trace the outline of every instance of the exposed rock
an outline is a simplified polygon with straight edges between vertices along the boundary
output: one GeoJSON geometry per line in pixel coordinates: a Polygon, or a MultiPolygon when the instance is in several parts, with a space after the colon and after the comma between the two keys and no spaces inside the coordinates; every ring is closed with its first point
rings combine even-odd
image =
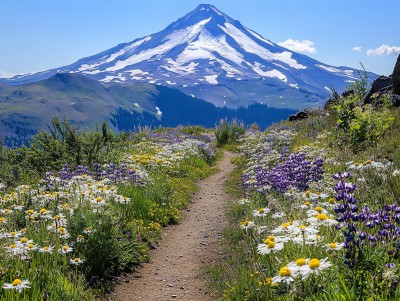
{"type": "Polygon", "coordinates": [[[392,75],[388,76],[381,76],[373,82],[370,90],[363,100],[363,104],[381,104],[382,100],[385,95],[389,95],[391,97],[393,106],[400,107],[400,55],[399,55],[392,75]]]}
{"type": "Polygon", "coordinates": [[[396,65],[395,65],[392,77],[393,85],[393,93],[397,95],[400,95],[400,54],[397,59],[396,65]]]}
{"type": "Polygon", "coordinates": [[[320,109],[314,108],[306,108],[297,113],[290,116],[289,115],[288,121],[295,121],[305,119],[312,115],[317,115],[321,113],[322,112],[320,109]]]}
{"type": "Polygon", "coordinates": [[[369,104],[379,99],[380,94],[382,94],[389,93],[392,88],[393,88],[392,77],[390,76],[380,76],[372,83],[371,88],[363,100],[363,104],[369,104]],[[375,94],[378,93],[379,95],[375,94]]]}
{"type": "Polygon", "coordinates": [[[347,90],[342,93],[342,97],[346,97],[354,95],[354,90],[352,89],[348,89],[350,90],[347,90]]]}

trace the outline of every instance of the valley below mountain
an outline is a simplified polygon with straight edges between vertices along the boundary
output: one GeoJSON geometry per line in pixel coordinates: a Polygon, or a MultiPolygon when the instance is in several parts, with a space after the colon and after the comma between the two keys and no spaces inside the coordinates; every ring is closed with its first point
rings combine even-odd
{"type": "Polygon", "coordinates": [[[259,104],[254,104],[246,108],[233,109],[217,107],[210,103],[187,95],[176,89],[151,84],[141,83],[120,84],[116,83],[102,84],[79,74],[59,73],[49,78],[38,82],[17,86],[0,86],[0,132],[7,145],[20,145],[29,141],[30,137],[50,123],[51,117],[57,115],[61,118],[66,118],[80,129],[93,130],[105,120],[114,131],[132,131],[141,126],[158,127],[175,127],[179,125],[201,125],[207,127],[213,127],[222,119],[236,119],[247,124],[255,122],[262,128],[286,118],[296,111],[289,109],[278,109],[259,104]]]}
{"type": "MultiPolygon", "coordinates": [[[[265,38],[219,10],[213,5],[201,4],[197,8],[158,32],[114,47],[97,54],[81,59],[72,64],[36,73],[19,75],[11,78],[0,79],[0,124],[1,136],[7,141],[25,141],[50,121],[51,116],[58,114],[61,118],[65,116],[74,124],[83,129],[93,129],[104,120],[116,131],[131,130],[140,125],[158,126],[197,125],[212,127],[222,118],[235,118],[249,124],[256,123],[262,128],[287,117],[294,112],[308,107],[322,108],[333,91],[341,92],[358,78],[357,70],[347,67],[334,67],[283,47],[265,38]]],[[[374,73],[367,73],[371,81],[377,77],[374,73]]]]}

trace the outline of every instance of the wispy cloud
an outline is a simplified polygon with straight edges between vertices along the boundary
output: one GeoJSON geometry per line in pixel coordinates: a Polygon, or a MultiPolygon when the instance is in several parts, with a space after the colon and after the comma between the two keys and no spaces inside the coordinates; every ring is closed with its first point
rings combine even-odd
{"type": "Polygon", "coordinates": [[[356,46],[351,49],[356,52],[361,52],[362,50],[362,46],[356,46]]]}
{"type": "Polygon", "coordinates": [[[310,54],[316,53],[316,49],[313,42],[308,40],[302,40],[304,41],[289,39],[285,41],[277,44],[281,46],[289,49],[293,51],[301,53],[310,54]]]}
{"type": "Polygon", "coordinates": [[[392,55],[400,53],[400,46],[391,46],[384,44],[374,49],[369,49],[367,50],[367,54],[368,56],[379,55],[392,55]]]}
{"type": "Polygon", "coordinates": [[[16,73],[12,73],[0,70],[0,78],[10,78],[18,74],[16,73]]]}

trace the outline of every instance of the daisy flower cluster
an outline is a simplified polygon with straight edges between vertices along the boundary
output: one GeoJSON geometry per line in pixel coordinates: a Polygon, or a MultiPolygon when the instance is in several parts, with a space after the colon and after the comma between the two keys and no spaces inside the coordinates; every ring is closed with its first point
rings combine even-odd
{"type": "MultiPolygon", "coordinates": [[[[189,139],[175,138],[172,141],[166,138],[171,136],[159,135],[151,135],[152,140],[146,140],[132,146],[130,150],[131,154],[124,157],[123,161],[127,163],[127,166],[133,170],[146,168],[150,170],[160,170],[160,168],[165,172],[173,172],[184,160],[188,160],[191,156],[201,157],[207,160],[215,156],[214,147],[212,147],[211,143],[198,139],[188,138],[189,139]]],[[[207,136],[201,136],[202,139],[210,141],[211,139],[207,136]]]]}
{"type": "MultiPolygon", "coordinates": [[[[119,163],[96,164],[90,167],[80,165],[75,167],[65,165],[58,171],[47,172],[42,180],[33,185],[21,185],[13,188],[3,187],[0,192],[0,236],[1,280],[0,300],[14,300],[20,293],[22,300],[34,300],[38,295],[47,298],[47,292],[59,300],[93,300],[89,291],[85,294],[85,279],[93,279],[110,276],[98,276],[101,272],[114,273],[118,269],[127,269],[145,260],[149,247],[159,236],[161,226],[178,217],[178,207],[183,204],[173,199],[175,186],[183,191],[190,189],[179,185],[179,177],[174,183],[174,187],[167,182],[177,171],[187,176],[195,160],[203,166],[210,156],[214,156],[214,148],[210,145],[213,140],[212,135],[204,134],[195,135],[159,134],[149,133],[138,143],[130,142],[126,144],[119,163]],[[74,286],[81,288],[73,291],[74,298],[70,299],[69,295],[56,295],[65,290],[70,294],[74,286]]],[[[206,167],[195,167],[202,171],[206,167]]]]}
{"type": "MultiPolygon", "coordinates": [[[[251,131],[245,135],[237,152],[237,161],[243,169],[242,178],[245,196],[238,201],[244,214],[239,226],[250,249],[249,264],[253,270],[252,275],[257,275],[258,289],[267,300],[277,298],[282,294],[290,296],[289,301],[294,296],[322,298],[323,293],[316,293],[320,287],[318,283],[329,283],[329,289],[335,296],[341,284],[338,278],[348,282],[357,281],[365,291],[371,290],[369,296],[373,296],[372,290],[386,296],[382,299],[390,299],[397,287],[400,270],[400,205],[398,201],[399,173],[392,161],[367,159],[356,161],[349,161],[347,156],[337,152],[331,145],[335,135],[327,131],[311,136],[298,135],[283,124],[274,126],[262,133],[251,131]],[[368,285],[367,282],[388,281],[389,294],[382,289],[382,285],[368,285]],[[306,137],[305,141],[301,141],[298,137],[306,137]]],[[[244,290],[241,286],[232,284],[229,296],[240,296],[236,290],[244,290]]]]}
{"type": "Polygon", "coordinates": [[[343,237],[337,232],[336,228],[339,224],[335,210],[338,204],[335,193],[332,188],[334,181],[331,176],[326,176],[323,167],[324,162],[322,157],[327,157],[327,152],[317,144],[309,145],[290,154],[290,148],[291,138],[296,134],[284,128],[276,127],[271,132],[259,133],[251,133],[246,137],[238,151],[238,156],[244,159],[246,165],[242,178],[246,197],[240,199],[239,203],[247,214],[240,224],[241,228],[252,243],[257,255],[255,260],[264,264],[257,270],[268,279],[267,286],[273,288],[281,286],[289,286],[293,290],[297,290],[310,279],[328,279],[332,272],[333,264],[332,260],[344,255],[345,242],[343,237]]]}

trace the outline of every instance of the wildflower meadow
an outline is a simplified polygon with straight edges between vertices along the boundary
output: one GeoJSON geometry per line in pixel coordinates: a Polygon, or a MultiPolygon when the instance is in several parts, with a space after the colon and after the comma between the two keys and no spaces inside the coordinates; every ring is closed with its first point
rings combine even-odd
{"type": "MultiPolygon", "coordinates": [[[[273,125],[265,131],[248,130],[237,145],[235,162],[237,169],[228,188],[234,191],[239,200],[232,203],[230,217],[233,225],[225,230],[226,257],[224,262],[208,268],[207,272],[214,281],[213,287],[222,294],[221,300],[399,300],[400,250],[399,232],[400,222],[400,179],[399,175],[400,153],[395,141],[399,141],[399,114],[396,108],[384,109],[390,120],[374,140],[355,141],[347,138],[353,135],[336,127],[340,115],[336,110],[327,110],[316,116],[296,122],[283,122],[273,125]]],[[[379,107],[375,115],[379,117],[379,107]]]]}
{"type": "MultiPolygon", "coordinates": [[[[189,133],[187,128],[159,131],[146,131],[126,137],[114,145],[120,150],[112,155],[115,161],[95,162],[90,166],[64,163],[58,170],[47,170],[38,180],[11,186],[3,186],[0,192],[0,249],[1,263],[0,277],[1,285],[0,300],[95,300],[110,290],[113,278],[121,273],[130,271],[148,259],[148,251],[158,239],[163,226],[179,222],[178,210],[187,206],[195,186],[195,180],[205,177],[212,172],[211,163],[215,160],[214,134],[207,132],[189,133]]],[[[7,159],[10,154],[3,153],[3,169],[7,159]]]]}

